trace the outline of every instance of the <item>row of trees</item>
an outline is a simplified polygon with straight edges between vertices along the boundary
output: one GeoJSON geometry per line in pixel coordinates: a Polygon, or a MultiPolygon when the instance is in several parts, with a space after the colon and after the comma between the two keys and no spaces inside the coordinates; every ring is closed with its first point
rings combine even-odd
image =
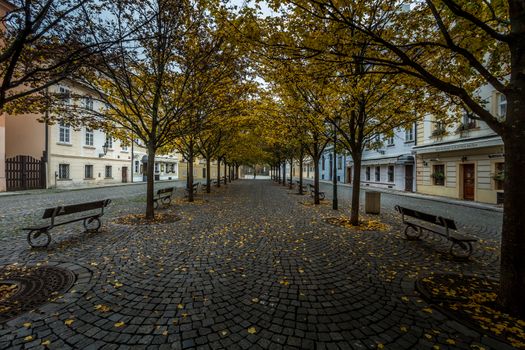
{"type": "MultiPolygon", "coordinates": [[[[430,0],[408,3],[385,0],[344,0],[335,2],[326,0],[277,0],[269,2],[275,13],[274,17],[258,18],[254,11],[246,10],[243,14],[244,22],[236,27],[246,40],[257,46],[254,55],[264,69],[264,76],[271,85],[274,107],[280,110],[286,136],[284,140],[293,138],[298,148],[297,154],[306,151],[314,161],[316,191],[318,187],[317,163],[324,147],[336,131],[340,136],[338,142],[354,159],[354,178],[351,223],[358,224],[360,164],[363,147],[373,147],[374,135],[391,133],[393,128],[407,126],[428,113],[444,119],[452,119],[465,112],[484,122],[502,137],[505,147],[505,200],[502,233],[499,301],[508,312],[525,318],[525,301],[519,295],[525,288],[525,244],[523,207],[521,203],[525,190],[520,182],[525,174],[525,149],[520,141],[525,135],[525,117],[523,113],[525,101],[525,3],[521,0],[494,1],[472,0],[430,0]],[[488,84],[507,99],[506,119],[493,114],[479,94],[480,89],[488,84]]],[[[283,164],[283,147],[276,147],[275,162],[283,164]]]]}

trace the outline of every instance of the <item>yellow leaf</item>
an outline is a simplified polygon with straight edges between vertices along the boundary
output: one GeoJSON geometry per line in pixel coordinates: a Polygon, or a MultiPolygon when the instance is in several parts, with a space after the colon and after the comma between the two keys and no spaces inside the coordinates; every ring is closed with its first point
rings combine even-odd
{"type": "Polygon", "coordinates": [[[119,282],[115,282],[117,283],[114,283],[114,287],[117,288],[124,286],[123,285],[123,284],[119,282]]]}
{"type": "Polygon", "coordinates": [[[431,308],[425,308],[421,310],[425,312],[428,313],[432,313],[433,312],[431,308]]]}
{"type": "Polygon", "coordinates": [[[22,325],[26,328],[29,328],[33,325],[31,324],[33,323],[27,322],[22,325]]]}
{"type": "Polygon", "coordinates": [[[25,341],[29,341],[33,340],[33,336],[29,335],[28,337],[27,335],[24,339],[25,341]]]}
{"type": "Polygon", "coordinates": [[[178,304],[177,307],[179,309],[183,309],[184,307],[184,305],[182,304],[178,304]]]}
{"type": "Polygon", "coordinates": [[[123,327],[125,324],[125,323],[121,321],[122,322],[118,322],[113,325],[117,328],[123,327]]]}
{"type": "Polygon", "coordinates": [[[46,346],[47,346],[51,344],[51,341],[50,340],[46,340],[42,342],[41,345],[46,346]]]}
{"type": "Polygon", "coordinates": [[[401,326],[400,329],[402,332],[407,332],[408,331],[407,327],[403,326],[401,326]]]}
{"type": "Polygon", "coordinates": [[[168,335],[168,331],[167,330],[163,332],[162,335],[167,336],[168,335]]]}
{"type": "Polygon", "coordinates": [[[456,343],[453,339],[446,339],[446,343],[453,345],[456,343]]]}
{"type": "Polygon", "coordinates": [[[74,321],[73,319],[69,319],[64,322],[67,326],[70,326],[74,321]]]}
{"type": "Polygon", "coordinates": [[[408,302],[409,300],[409,298],[405,296],[404,296],[400,298],[402,299],[401,300],[405,301],[403,302],[408,302]]]}
{"type": "Polygon", "coordinates": [[[259,299],[257,298],[253,298],[251,301],[254,303],[258,303],[259,301],[259,299]]]}
{"type": "Polygon", "coordinates": [[[380,343],[378,343],[377,346],[378,349],[384,349],[384,344],[380,343]]]}
{"type": "Polygon", "coordinates": [[[98,304],[95,306],[95,310],[102,312],[108,312],[112,309],[110,307],[102,304],[98,304]]]}
{"type": "Polygon", "coordinates": [[[247,329],[248,333],[251,334],[255,334],[257,331],[255,327],[251,327],[247,329]]]}

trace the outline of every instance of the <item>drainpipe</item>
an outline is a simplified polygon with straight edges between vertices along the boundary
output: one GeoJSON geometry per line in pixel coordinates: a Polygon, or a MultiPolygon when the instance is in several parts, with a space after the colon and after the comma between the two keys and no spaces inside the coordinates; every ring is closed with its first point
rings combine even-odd
{"type": "Polygon", "coordinates": [[[130,177],[130,183],[133,183],[134,181],[133,176],[134,178],[134,140],[133,133],[132,131],[131,140],[131,160],[130,177]]]}
{"type": "MultiPolygon", "coordinates": [[[[49,172],[50,172],[49,165],[49,127],[48,123],[49,115],[49,109],[50,108],[46,107],[45,114],[45,143],[44,148],[45,146],[43,161],[44,161],[45,173],[44,171],[45,176],[44,183],[45,181],[45,186],[44,186],[47,190],[48,186],[49,172]]],[[[48,96],[48,89],[46,86],[45,94],[46,96],[46,100],[49,101],[48,96]]]]}

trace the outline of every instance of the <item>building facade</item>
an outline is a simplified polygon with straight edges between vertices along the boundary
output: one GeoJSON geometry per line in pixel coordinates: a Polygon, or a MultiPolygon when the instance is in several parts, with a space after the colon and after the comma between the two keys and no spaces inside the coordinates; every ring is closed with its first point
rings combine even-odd
{"type": "MultiPolygon", "coordinates": [[[[416,175],[418,192],[426,194],[438,195],[465,200],[496,204],[503,203],[504,158],[504,149],[502,140],[484,123],[465,114],[460,122],[449,125],[445,125],[431,116],[426,116],[423,121],[418,123],[418,144],[414,149],[417,156],[417,170],[416,175]]],[[[480,89],[480,97],[486,101],[486,108],[499,117],[504,119],[506,112],[506,101],[504,95],[498,93],[488,85],[480,89]]]]}

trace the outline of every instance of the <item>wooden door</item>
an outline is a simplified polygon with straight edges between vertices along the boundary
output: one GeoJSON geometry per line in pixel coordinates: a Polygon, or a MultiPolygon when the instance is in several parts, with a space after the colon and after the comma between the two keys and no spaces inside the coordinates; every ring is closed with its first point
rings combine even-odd
{"type": "Polygon", "coordinates": [[[413,165],[405,165],[405,191],[412,192],[413,190],[413,165]]]}
{"type": "Polygon", "coordinates": [[[475,194],[475,169],[474,164],[464,164],[463,167],[463,199],[468,200],[474,200],[475,194]]]}
{"type": "Polygon", "coordinates": [[[127,173],[128,167],[122,167],[122,181],[123,183],[127,183],[128,182],[127,177],[127,173]]]}
{"type": "Polygon", "coordinates": [[[346,182],[350,184],[351,184],[352,180],[352,167],[347,167],[347,180],[346,182]]]}

